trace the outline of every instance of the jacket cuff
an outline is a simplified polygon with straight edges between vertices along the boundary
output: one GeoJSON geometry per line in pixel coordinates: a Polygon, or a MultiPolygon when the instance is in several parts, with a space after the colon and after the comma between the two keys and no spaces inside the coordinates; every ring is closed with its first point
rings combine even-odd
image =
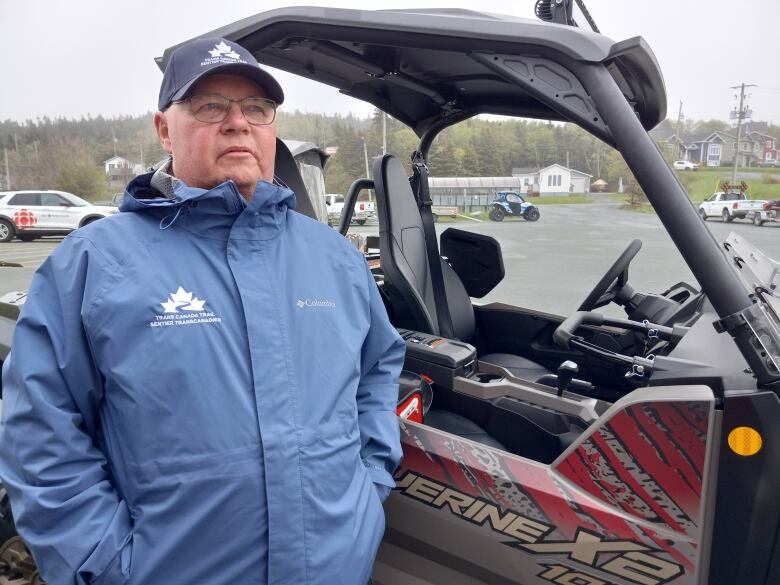
{"type": "Polygon", "coordinates": [[[369,463],[364,463],[365,466],[373,483],[385,486],[390,488],[394,488],[396,484],[392,475],[383,468],[369,463]]]}
{"type": "Polygon", "coordinates": [[[374,487],[379,498],[382,503],[389,497],[392,488],[388,486],[382,484],[374,483],[374,487]]]}
{"type": "Polygon", "coordinates": [[[396,484],[391,474],[382,468],[372,464],[364,462],[367,471],[381,502],[384,502],[396,484]]]}
{"type": "Polygon", "coordinates": [[[102,583],[114,585],[124,585],[129,579],[132,548],[132,524],[129,512],[125,503],[120,501],[116,511],[105,533],[92,552],[78,570],[75,582],[79,585],[98,585],[102,583]]]}

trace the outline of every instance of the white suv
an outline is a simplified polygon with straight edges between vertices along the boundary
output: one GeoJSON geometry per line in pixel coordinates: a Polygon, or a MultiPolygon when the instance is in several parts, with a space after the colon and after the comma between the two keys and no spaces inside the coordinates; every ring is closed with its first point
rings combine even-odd
{"type": "Polygon", "coordinates": [[[26,242],[47,235],[64,235],[93,221],[118,212],[115,207],[94,205],[72,194],[60,191],[40,190],[0,192],[0,242],[10,242],[15,236],[26,242]]]}
{"type": "Polygon", "coordinates": [[[676,170],[691,170],[695,171],[699,169],[699,165],[690,161],[686,160],[679,160],[674,162],[672,167],[676,170]]]}

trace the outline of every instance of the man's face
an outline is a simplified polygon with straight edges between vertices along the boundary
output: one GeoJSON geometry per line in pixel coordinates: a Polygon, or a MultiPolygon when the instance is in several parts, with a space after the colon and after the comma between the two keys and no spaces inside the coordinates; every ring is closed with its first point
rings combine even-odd
{"type": "MultiPolygon", "coordinates": [[[[276,123],[258,126],[249,124],[242,112],[239,104],[232,102],[228,116],[220,123],[206,123],[195,120],[188,102],[179,104],[174,104],[164,112],[156,112],[154,120],[155,126],[163,147],[173,158],[173,174],[190,186],[209,189],[229,179],[234,181],[245,198],[250,201],[259,180],[271,181],[273,177],[275,154],[276,123]]],[[[249,97],[265,97],[265,93],[259,86],[248,79],[237,75],[219,74],[201,79],[188,94],[218,94],[233,100],[240,100],[249,97]]]]}

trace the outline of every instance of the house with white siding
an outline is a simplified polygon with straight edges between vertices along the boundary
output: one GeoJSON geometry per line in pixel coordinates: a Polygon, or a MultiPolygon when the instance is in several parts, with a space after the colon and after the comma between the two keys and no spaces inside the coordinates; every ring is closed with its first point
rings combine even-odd
{"type": "Polygon", "coordinates": [[[512,175],[520,180],[522,193],[527,194],[533,193],[542,196],[581,194],[589,193],[592,175],[555,163],[540,170],[521,168],[513,168],[512,175]]]}

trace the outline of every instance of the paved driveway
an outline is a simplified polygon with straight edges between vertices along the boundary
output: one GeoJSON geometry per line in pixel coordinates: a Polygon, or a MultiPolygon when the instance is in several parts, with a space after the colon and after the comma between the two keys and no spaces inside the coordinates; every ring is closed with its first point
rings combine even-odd
{"type": "MultiPolygon", "coordinates": [[[[504,281],[492,292],[478,302],[505,302],[558,314],[568,314],[575,309],[602,275],[633,238],[640,238],[644,246],[630,268],[630,284],[640,292],[661,292],[681,280],[696,285],[691,273],[655,215],[622,210],[617,203],[606,200],[596,204],[541,206],[541,220],[534,223],[518,220],[474,222],[470,221],[441,222],[436,225],[439,232],[451,226],[491,235],[499,240],[503,251],[506,274],[504,281]]],[[[0,261],[22,263],[22,268],[0,267],[0,293],[27,288],[35,270],[59,243],[62,238],[47,238],[28,243],[17,241],[0,245],[0,261]]],[[[760,228],[739,220],[726,225],[717,219],[705,223],[719,242],[733,230],[743,235],[773,258],[780,259],[780,224],[767,224],[760,228]]],[[[350,231],[367,234],[377,233],[377,225],[353,226],[350,231]]]]}
{"type": "MultiPolygon", "coordinates": [[[[574,310],[633,238],[642,240],[643,247],[631,265],[629,282],[637,291],[660,293],[680,281],[698,284],[655,214],[635,212],[621,209],[619,204],[606,202],[587,205],[560,205],[540,207],[541,219],[533,224],[525,221],[437,223],[439,233],[450,226],[494,236],[502,245],[506,275],[503,282],[480,302],[506,302],[565,316],[574,310]]],[[[780,259],[780,224],[767,224],[759,228],[747,222],[737,221],[727,224],[713,220],[705,223],[719,243],[732,231],[738,232],[775,259],[780,259]]],[[[371,233],[368,227],[350,230],[371,233]]],[[[615,307],[614,316],[625,316],[615,307]]]]}

